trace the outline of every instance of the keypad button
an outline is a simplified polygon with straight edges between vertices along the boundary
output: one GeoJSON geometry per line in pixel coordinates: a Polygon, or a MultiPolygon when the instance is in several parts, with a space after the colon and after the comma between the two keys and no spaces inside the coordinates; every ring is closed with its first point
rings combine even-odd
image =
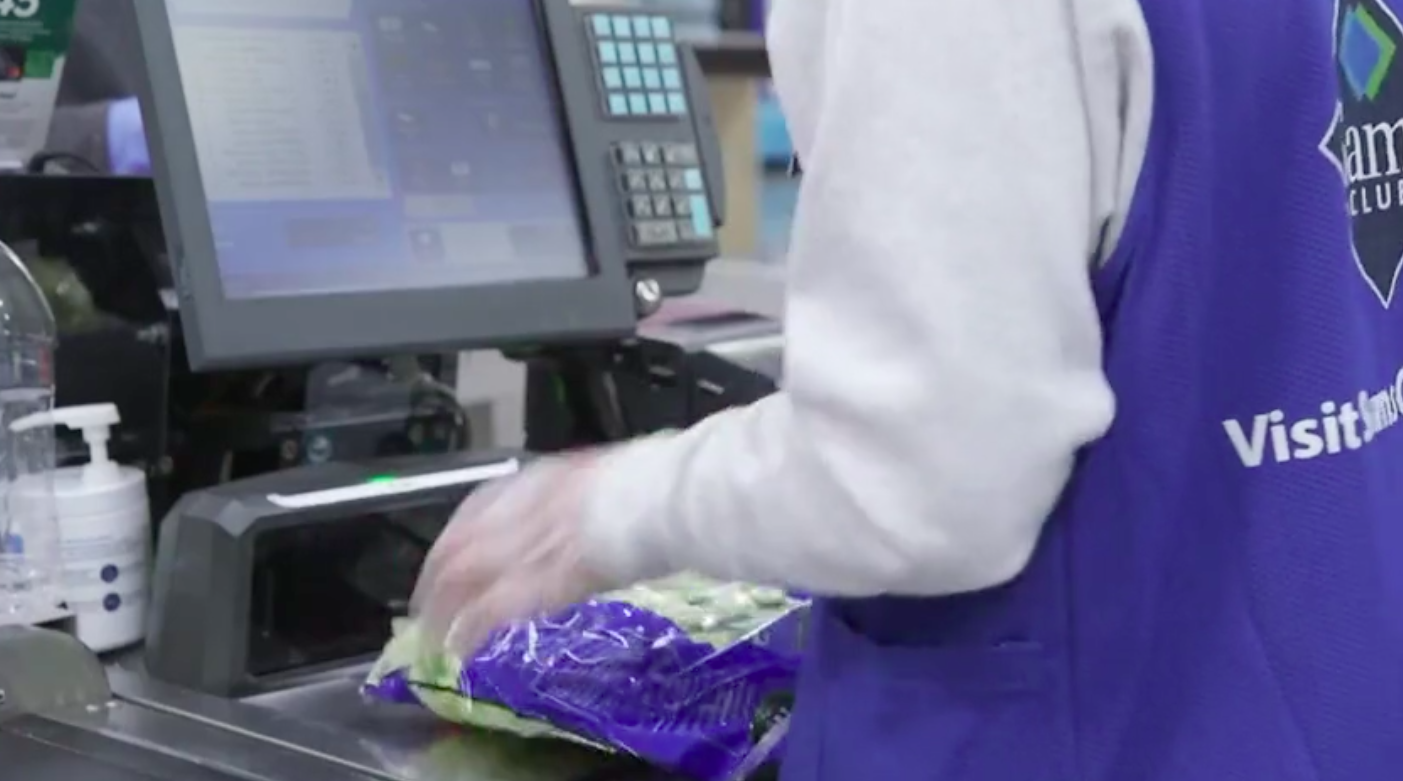
{"type": "Polygon", "coordinates": [[[637,67],[623,67],[621,71],[622,80],[625,87],[629,89],[641,89],[643,85],[641,73],[637,67]]]}
{"type": "Polygon", "coordinates": [[[653,90],[658,90],[661,86],[661,78],[658,69],[654,68],[644,68],[641,73],[643,85],[646,89],[653,90]]]}
{"type": "Polygon", "coordinates": [[[653,34],[650,17],[641,15],[632,17],[631,27],[635,37],[644,38],[652,37],[653,34]]]}
{"type": "Polygon", "coordinates": [[[640,145],[640,151],[643,162],[647,165],[652,166],[656,166],[661,165],[664,159],[663,149],[661,145],[654,143],[644,143],[640,145]]]}
{"type": "Polygon", "coordinates": [[[621,73],[619,68],[611,66],[602,68],[601,73],[605,87],[612,90],[623,88],[623,83],[621,73]]]}
{"type": "Polygon", "coordinates": [[[626,65],[636,65],[638,62],[636,45],[629,42],[624,42],[617,44],[618,52],[619,62],[626,65]]]}
{"type": "Polygon", "coordinates": [[[672,196],[672,212],[675,216],[682,217],[689,217],[691,214],[691,202],[689,196],[672,196]]]}
{"type": "Polygon", "coordinates": [[[630,112],[635,115],[644,116],[648,115],[648,103],[646,97],[643,93],[629,93],[628,98],[630,112]]]}
{"type": "Polygon", "coordinates": [[[647,173],[647,181],[648,189],[654,192],[665,192],[669,189],[666,175],[660,171],[651,171],[647,173]]]}
{"type": "Polygon", "coordinates": [[[703,195],[693,195],[691,199],[691,224],[693,232],[701,239],[712,239],[714,232],[708,199],[703,195]]]}
{"type": "Polygon", "coordinates": [[[651,21],[651,26],[653,37],[663,39],[670,39],[673,35],[671,22],[669,18],[661,16],[654,16],[651,21]]]}
{"type": "Polygon", "coordinates": [[[626,116],[630,113],[627,99],[625,95],[621,93],[613,93],[608,96],[608,107],[610,115],[615,116],[626,116]]]}
{"type": "Polygon", "coordinates": [[[624,175],[624,185],[626,190],[633,193],[640,193],[648,191],[649,187],[649,182],[648,175],[641,171],[630,171],[624,175]]]}
{"type": "Polygon", "coordinates": [[[673,216],[673,210],[672,197],[664,195],[654,196],[651,206],[652,212],[656,217],[669,217],[673,216]]]}
{"type": "Polygon", "coordinates": [[[682,87],[682,81],[680,72],[676,67],[662,68],[661,75],[662,83],[665,88],[671,90],[680,90],[682,87]]]}
{"type": "Polygon", "coordinates": [[[677,52],[675,44],[669,43],[659,43],[657,47],[658,61],[664,65],[676,65],[678,61],[677,56],[677,52]]]}
{"type": "MultiPolygon", "coordinates": [[[[612,34],[612,28],[610,16],[603,14],[592,15],[591,22],[594,33],[598,36],[607,37],[612,34]]],[[[653,26],[650,23],[650,32],[653,26]]]]}
{"type": "Polygon", "coordinates": [[[654,216],[654,201],[650,196],[644,195],[636,195],[629,198],[629,212],[630,216],[636,219],[641,218],[650,218],[654,216]]]}
{"type": "Polygon", "coordinates": [[[669,189],[680,192],[688,190],[686,178],[681,170],[672,170],[667,173],[669,189]]]}
{"type": "Polygon", "coordinates": [[[649,113],[655,115],[664,115],[668,113],[668,106],[664,94],[659,92],[648,93],[649,113]]]}
{"type": "Polygon", "coordinates": [[[698,152],[696,146],[691,144],[669,144],[664,146],[663,151],[664,160],[668,165],[679,166],[695,166],[698,162],[698,152]]]}
{"type": "Polygon", "coordinates": [[[612,19],[613,34],[618,37],[626,38],[632,37],[633,33],[630,16],[616,15],[612,19]]]}
{"type": "Polygon", "coordinates": [[[651,43],[639,43],[637,51],[639,60],[642,65],[653,65],[657,63],[657,53],[656,46],[651,43]]]}
{"type": "Polygon", "coordinates": [[[683,115],[687,114],[687,102],[683,93],[677,92],[668,92],[667,98],[669,113],[677,115],[683,115]]]}
{"type": "Polygon", "coordinates": [[[652,220],[636,222],[633,227],[634,241],[638,246],[653,247],[674,244],[678,241],[677,227],[675,222],[668,220],[652,220]]]}
{"type": "Polygon", "coordinates": [[[694,191],[701,191],[704,187],[704,180],[701,171],[696,168],[688,168],[683,171],[686,189],[694,191]]]}
{"type": "Polygon", "coordinates": [[[611,41],[603,41],[597,44],[598,54],[600,62],[607,65],[618,63],[618,49],[617,44],[611,41]]]}
{"type": "Polygon", "coordinates": [[[676,220],[676,229],[680,243],[692,243],[697,242],[701,239],[697,234],[690,220],[676,220]]]}
{"type": "Polygon", "coordinates": [[[642,164],[642,156],[640,147],[637,143],[629,142],[624,142],[617,145],[615,149],[615,158],[618,163],[628,166],[635,166],[642,164]]]}

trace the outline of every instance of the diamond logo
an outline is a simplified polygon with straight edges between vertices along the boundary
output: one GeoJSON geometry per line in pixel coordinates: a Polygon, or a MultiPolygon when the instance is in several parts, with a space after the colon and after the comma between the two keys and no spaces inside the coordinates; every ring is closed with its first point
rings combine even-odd
{"type": "Polygon", "coordinates": [[[1335,0],[1334,63],[1339,95],[1320,149],[1339,172],[1344,187],[1351,227],[1352,259],[1364,281],[1385,308],[1391,307],[1403,276],[1403,83],[1393,72],[1403,39],[1403,24],[1390,5],[1390,0],[1335,0]]]}
{"type": "Polygon", "coordinates": [[[1339,45],[1339,57],[1341,68],[1355,98],[1371,100],[1376,99],[1388,74],[1398,47],[1364,6],[1355,6],[1347,15],[1341,27],[1339,45]]]}

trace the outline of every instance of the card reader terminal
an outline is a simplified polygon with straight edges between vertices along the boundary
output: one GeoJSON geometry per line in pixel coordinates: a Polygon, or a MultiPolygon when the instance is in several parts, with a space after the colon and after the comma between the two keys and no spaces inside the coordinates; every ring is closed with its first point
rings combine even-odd
{"type": "Polygon", "coordinates": [[[577,10],[583,35],[588,45],[609,163],[615,173],[618,200],[627,232],[627,259],[634,268],[715,255],[718,250],[716,230],[724,218],[724,194],[719,146],[703,77],[692,50],[676,40],[671,19],[665,15],[593,6],[577,10]]]}

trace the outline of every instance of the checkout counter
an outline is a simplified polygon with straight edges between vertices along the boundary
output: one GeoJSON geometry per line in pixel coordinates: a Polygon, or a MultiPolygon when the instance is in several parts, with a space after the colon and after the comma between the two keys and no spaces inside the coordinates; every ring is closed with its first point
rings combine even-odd
{"type": "MultiPolygon", "coordinates": [[[[712,102],[695,51],[677,41],[667,16],[572,7],[568,0],[277,0],[153,0],[136,3],[149,90],[144,99],[160,221],[188,367],[205,372],[421,352],[496,349],[533,366],[573,416],[568,441],[606,441],[647,431],[629,405],[685,410],[665,421],[680,424],[773,391],[782,344],[774,321],[665,307],[699,288],[729,210],[712,102]]],[[[0,628],[0,778],[18,781],[226,781],[488,781],[603,781],[667,778],[634,760],[570,745],[461,730],[412,707],[365,702],[358,689],[405,604],[423,556],[457,503],[483,481],[519,469],[527,452],[466,452],[282,469],[188,493],[161,519],[145,648],[100,659],[65,634],[27,627],[0,628]]]]}

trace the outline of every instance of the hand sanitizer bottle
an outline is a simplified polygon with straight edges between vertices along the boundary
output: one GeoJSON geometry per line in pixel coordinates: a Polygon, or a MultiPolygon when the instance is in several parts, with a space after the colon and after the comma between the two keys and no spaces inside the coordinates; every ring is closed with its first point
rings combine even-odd
{"type": "MultiPolygon", "coordinates": [[[[75,616],[77,638],[96,652],[110,651],[136,643],[143,638],[145,609],[148,595],[151,528],[144,472],[112,462],[107,449],[112,427],[120,422],[118,410],[112,403],[59,408],[34,414],[11,423],[11,430],[25,432],[61,426],[80,431],[91,455],[87,464],[53,470],[48,481],[61,539],[62,595],[75,616]]],[[[28,497],[22,493],[16,505],[23,507],[28,497]]],[[[35,505],[46,500],[39,493],[35,505]]]]}

